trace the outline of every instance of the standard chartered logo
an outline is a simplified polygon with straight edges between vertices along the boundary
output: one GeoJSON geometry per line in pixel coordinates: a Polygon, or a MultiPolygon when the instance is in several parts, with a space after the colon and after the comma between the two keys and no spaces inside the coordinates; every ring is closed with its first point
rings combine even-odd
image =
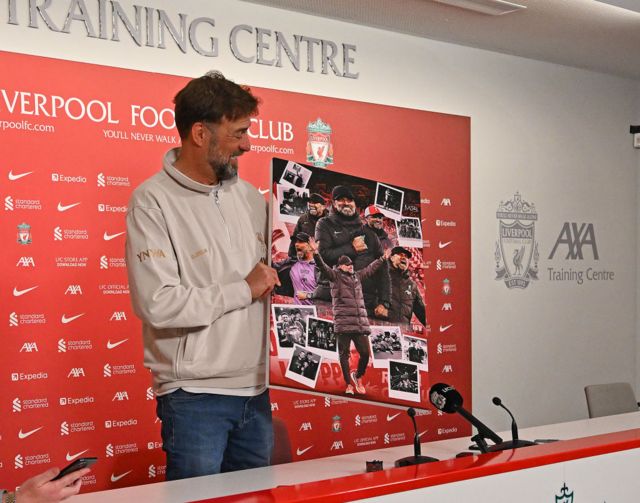
{"type": "Polygon", "coordinates": [[[99,173],[97,176],[97,186],[100,187],[105,187],[106,185],[105,177],[103,173],[99,173]]]}
{"type": "Polygon", "coordinates": [[[60,435],[63,436],[69,435],[69,426],[67,422],[65,421],[63,421],[60,426],[60,435]]]}
{"type": "Polygon", "coordinates": [[[355,418],[355,425],[357,426],[361,426],[361,419],[360,415],[356,415],[355,418]]]}
{"type": "Polygon", "coordinates": [[[57,241],[62,241],[62,231],[60,227],[59,226],[54,229],[54,240],[57,241]]]}
{"type": "Polygon", "coordinates": [[[384,438],[384,444],[389,444],[390,442],[390,435],[387,433],[385,433],[384,438]]]}
{"type": "Polygon", "coordinates": [[[100,257],[100,269],[107,269],[109,268],[108,261],[107,257],[104,255],[100,257]]]}
{"type": "Polygon", "coordinates": [[[66,347],[66,341],[63,339],[59,339],[57,343],[57,348],[59,353],[63,353],[66,352],[67,348],[66,347]]]}
{"type": "Polygon", "coordinates": [[[18,413],[22,411],[22,407],[20,399],[16,397],[13,401],[12,404],[12,411],[14,412],[18,412],[18,413]]]}
{"type": "Polygon", "coordinates": [[[103,377],[111,377],[112,375],[112,371],[111,367],[109,363],[108,363],[104,365],[103,370],[103,377]]]}
{"type": "Polygon", "coordinates": [[[17,454],[14,459],[14,465],[15,469],[22,469],[24,466],[24,460],[22,455],[21,454],[17,454]]]}
{"type": "Polygon", "coordinates": [[[17,327],[18,325],[18,317],[16,312],[12,312],[9,316],[9,326],[12,327],[17,327]]]}
{"type": "Polygon", "coordinates": [[[150,465],[148,469],[148,474],[149,478],[155,478],[157,473],[156,472],[156,468],[154,465],[150,465]]]}
{"type": "Polygon", "coordinates": [[[105,453],[106,457],[112,457],[114,456],[114,452],[113,445],[108,443],[105,449],[105,453]]]}
{"type": "Polygon", "coordinates": [[[11,196],[7,196],[4,201],[4,205],[5,211],[13,211],[14,209],[14,204],[13,199],[11,196]]]}
{"type": "Polygon", "coordinates": [[[148,387],[146,391],[146,400],[152,400],[154,399],[154,395],[153,391],[151,387],[148,387]]]}

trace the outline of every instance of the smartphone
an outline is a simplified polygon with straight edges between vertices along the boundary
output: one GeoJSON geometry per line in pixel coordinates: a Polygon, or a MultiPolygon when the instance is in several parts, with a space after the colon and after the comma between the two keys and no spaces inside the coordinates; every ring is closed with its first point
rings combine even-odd
{"type": "Polygon", "coordinates": [[[83,458],[80,458],[74,461],[61,470],[59,474],[52,480],[57,480],[63,477],[68,474],[84,468],[88,467],[92,465],[97,461],[98,457],[87,457],[83,458]]]}

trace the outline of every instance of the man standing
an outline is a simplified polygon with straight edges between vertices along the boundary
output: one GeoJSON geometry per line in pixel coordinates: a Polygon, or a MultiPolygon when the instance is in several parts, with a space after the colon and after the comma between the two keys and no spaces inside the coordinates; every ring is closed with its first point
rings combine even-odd
{"type": "Polygon", "coordinates": [[[417,285],[410,276],[409,269],[409,261],[411,257],[411,252],[405,248],[396,245],[391,251],[391,256],[389,261],[391,265],[389,272],[391,280],[391,300],[389,312],[389,321],[398,322],[405,324],[409,324],[414,313],[422,325],[426,325],[426,320],[425,305],[417,285]]]}
{"type": "Polygon", "coordinates": [[[327,211],[326,209],[327,203],[324,197],[317,193],[312,193],[307,204],[307,211],[298,218],[296,225],[291,235],[291,240],[288,252],[289,257],[295,258],[297,254],[296,249],[296,238],[301,232],[306,234],[312,238],[315,234],[316,225],[319,219],[327,215],[327,211]]]}
{"type": "Polygon", "coordinates": [[[317,278],[318,272],[313,259],[313,252],[309,245],[310,236],[304,232],[297,233],[292,241],[295,243],[296,259],[289,258],[280,263],[272,264],[277,271],[281,286],[274,290],[278,294],[289,296],[294,298],[294,304],[310,305],[313,304],[313,293],[317,285],[317,278]]]}
{"type": "MultiPolygon", "coordinates": [[[[318,243],[320,254],[329,267],[336,265],[339,257],[345,255],[351,259],[355,271],[362,270],[375,260],[383,255],[384,251],[375,232],[367,226],[363,225],[356,207],[355,197],[350,187],[341,185],[334,187],[332,194],[333,203],[329,215],[319,220],[316,228],[315,239],[318,243]]],[[[386,319],[388,314],[390,285],[389,280],[388,267],[386,263],[373,275],[363,280],[362,286],[365,304],[368,315],[386,319]]],[[[328,286],[320,284],[316,291],[315,297],[325,300],[329,299],[328,286]]]]}
{"type": "Polygon", "coordinates": [[[395,244],[389,236],[387,232],[384,228],[384,216],[375,205],[370,205],[365,209],[364,216],[367,224],[376,234],[384,250],[392,248],[395,244]]]}
{"type": "Polygon", "coordinates": [[[145,364],[152,372],[157,401],[157,413],[162,422],[163,448],[167,455],[167,480],[171,480],[268,465],[273,441],[269,396],[265,388],[265,349],[266,297],[278,282],[276,271],[262,263],[266,258],[265,234],[267,226],[266,202],[255,188],[237,177],[237,157],[250,150],[248,132],[251,117],[257,113],[258,101],[249,90],[226,79],[217,71],[189,82],[174,98],[176,124],[181,140],[181,147],[169,151],[164,158],[162,170],[141,184],[133,193],[128,209],[126,255],[133,308],[142,321],[145,364]]]}

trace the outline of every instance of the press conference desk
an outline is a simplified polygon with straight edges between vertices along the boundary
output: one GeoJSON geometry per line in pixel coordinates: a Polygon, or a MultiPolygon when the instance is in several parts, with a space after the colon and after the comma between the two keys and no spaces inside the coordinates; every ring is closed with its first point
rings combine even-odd
{"type": "MultiPolygon", "coordinates": [[[[554,501],[553,496],[566,496],[558,502],[626,501],[640,502],[640,412],[523,429],[519,436],[525,439],[556,438],[564,441],[511,451],[455,459],[456,454],[467,449],[470,442],[468,437],[422,444],[423,454],[439,458],[442,462],[390,470],[395,460],[412,454],[413,446],[404,446],[299,462],[258,469],[79,495],[72,499],[72,503],[98,503],[118,501],[154,502],[227,501],[340,501],[369,498],[373,501],[478,501],[497,502],[554,501]],[[374,459],[383,460],[385,471],[365,474],[365,461],[374,459]],[[569,500],[569,493],[576,490],[575,500],[569,500]]],[[[509,438],[509,433],[501,433],[502,438],[509,438]]]]}

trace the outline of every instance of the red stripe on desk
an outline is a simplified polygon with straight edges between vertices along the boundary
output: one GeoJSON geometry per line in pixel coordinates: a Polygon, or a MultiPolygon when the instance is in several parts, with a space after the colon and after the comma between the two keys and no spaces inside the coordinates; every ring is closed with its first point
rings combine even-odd
{"type": "Polygon", "coordinates": [[[203,500],[195,503],[215,502],[220,503],[242,502],[247,503],[292,502],[302,501],[309,502],[336,502],[349,501],[411,490],[524,469],[631,449],[640,448],[640,428],[625,431],[557,442],[513,450],[468,457],[451,459],[438,462],[337,478],[288,486],[280,486],[270,489],[203,500]]]}

